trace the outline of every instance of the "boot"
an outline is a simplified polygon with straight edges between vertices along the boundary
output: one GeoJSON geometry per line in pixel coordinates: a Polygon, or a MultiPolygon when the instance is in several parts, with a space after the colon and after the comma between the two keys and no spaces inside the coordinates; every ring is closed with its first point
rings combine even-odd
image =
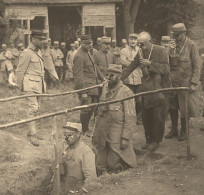
{"type": "Polygon", "coordinates": [[[182,119],[181,120],[181,128],[180,135],[178,137],[178,141],[182,141],[186,140],[186,119],[184,118],[182,119]]]}
{"type": "Polygon", "coordinates": [[[158,149],[159,145],[159,143],[155,142],[151,144],[150,145],[148,148],[149,151],[152,152],[158,149]]]}
{"type": "Polygon", "coordinates": [[[30,140],[31,144],[35,146],[39,146],[39,142],[38,142],[36,134],[32,135],[31,134],[30,140]]]}
{"type": "Polygon", "coordinates": [[[170,111],[170,115],[172,124],[172,128],[170,132],[164,137],[167,139],[171,139],[169,138],[177,137],[178,135],[178,110],[172,110],[174,111],[170,111]]]}

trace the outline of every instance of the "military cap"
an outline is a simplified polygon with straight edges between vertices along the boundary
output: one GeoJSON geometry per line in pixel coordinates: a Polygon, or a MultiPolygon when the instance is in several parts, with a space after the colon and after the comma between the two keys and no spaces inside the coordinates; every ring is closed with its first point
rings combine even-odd
{"type": "Polygon", "coordinates": [[[67,44],[65,42],[61,42],[61,46],[65,46],[67,44]]]}
{"type": "Polygon", "coordinates": [[[170,41],[171,40],[170,36],[162,36],[161,41],[170,41]]]}
{"type": "Polygon", "coordinates": [[[175,34],[180,34],[184,32],[186,32],[186,28],[184,24],[185,23],[176,23],[178,24],[174,24],[172,27],[172,33],[175,34]]]}
{"type": "Polygon", "coordinates": [[[51,38],[48,38],[48,42],[51,42],[51,38]]]}
{"type": "Polygon", "coordinates": [[[129,38],[136,38],[137,40],[138,35],[135,33],[131,33],[133,34],[129,34],[129,38]]]}
{"type": "MultiPolygon", "coordinates": [[[[81,38],[81,42],[88,44],[90,44],[92,39],[90,35],[82,35],[81,38]]],[[[77,42],[78,42],[78,41],[77,40],[77,42]]]]}
{"type": "Polygon", "coordinates": [[[2,48],[6,48],[7,46],[7,44],[2,44],[2,48]]]}
{"type": "Polygon", "coordinates": [[[122,39],[122,43],[127,43],[127,40],[126,39],[122,39]]]}
{"type": "Polygon", "coordinates": [[[81,42],[81,38],[77,38],[77,41],[80,42],[81,42]]]}
{"type": "Polygon", "coordinates": [[[122,65],[110,64],[109,63],[108,72],[111,72],[122,73],[122,65]]]}
{"type": "Polygon", "coordinates": [[[71,42],[70,47],[75,47],[75,45],[76,44],[72,43],[71,42]]]}
{"type": "Polygon", "coordinates": [[[98,36],[97,41],[101,41],[101,38],[99,37],[98,36]]]}
{"type": "Polygon", "coordinates": [[[116,43],[116,40],[112,40],[112,43],[116,43]]]}
{"type": "Polygon", "coordinates": [[[42,39],[45,39],[45,32],[44,34],[43,30],[31,30],[31,36],[34,37],[42,39]]]}
{"type": "Polygon", "coordinates": [[[19,43],[18,46],[19,47],[23,47],[24,46],[23,43],[19,43]]]}
{"type": "Polygon", "coordinates": [[[54,41],[54,44],[57,45],[59,44],[59,41],[54,41]]]}
{"type": "Polygon", "coordinates": [[[111,44],[111,38],[109,37],[104,36],[102,37],[101,38],[101,42],[104,43],[111,44]]]}
{"type": "Polygon", "coordinates": [[[68,129],[64,131],[66,132],[67,131],[83,132],[82,131],[82,125],[79,123],[67,122],[65,127],[64,125],[64,128],[68,129]]]}

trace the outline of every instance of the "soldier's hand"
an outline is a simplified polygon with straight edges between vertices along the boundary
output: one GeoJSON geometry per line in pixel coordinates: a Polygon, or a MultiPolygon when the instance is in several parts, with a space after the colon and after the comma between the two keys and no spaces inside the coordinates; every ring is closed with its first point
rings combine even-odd
{"type": "Polygon", "coordinates": [[[190,87],[190,93],[192,93],[197,90],[197,85],[195,84],[191,84],[190,87]]]}
{"type": "Polygon", "coordinates": [[[129,143],[129,140],[128,140],[124,138],[122,138],[121,141],[120,148],[123,150],[127,148],[129,143]]]}
{"type": "Polygon", "coordinates": [[[46,194],[48,194],[49,195],[51,192],[53,188],[53,184],[51,183],[47,186],[46,190],[46,194]]]}
{"type": "Polygon", "coordinates": [[[140,59],[140,61],[141,65],[146,66],[150,66],[151,65],[151,61],[150,61],[146,59],[142,59],[144,58],[140,59]]]}

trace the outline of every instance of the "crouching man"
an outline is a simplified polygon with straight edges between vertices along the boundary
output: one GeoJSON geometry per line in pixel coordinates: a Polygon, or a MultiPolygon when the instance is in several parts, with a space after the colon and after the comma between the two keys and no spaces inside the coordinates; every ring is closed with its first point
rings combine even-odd
{"type": "MultiPolygon", "coordinates": [[[[132,135],[136,128],[136,118],[134,98],[126,101],[107,105],[99,107],[98,112],[98,116],[95,131],[93,137],[93,144],[98,148],[98,152],[96,160],[97,173],[99,175],[103,173],[103,171],[117,171],[122,169],[136,166],[136,156],[134,152],[132,141],[132,135]]],[[[121,82],[120,78],[122,70],[122,65],[110,64],[108,70],[108,84],[104,84],[102,90],[102,94],[100,102],[104,102],[119,99],[125,98],[133,95],[132,91],[121,82]]]]}
{"type": "MultiPolygon", "coordinates": [[[[74,192],[83,190],[83,191],[87,192],[88,186],[92,181],[96,181],[97,177],[96,175],[95,156],[92,150],[85,144],[81,141],[81,137],[82,129],[81,124],[77,123],[70,123],[68,122],[65,128],[66,128],[64,135],[65,135],[66,148],[63,154],[60,164],[61,194],[69,194],[69,192],[74,192]]],[[[53,186],[53,181],[55,181],[55,173],[50,184],[47,189],[47,193],[50,194],[55,195],[56,193],[56,189],[54,184],[53,186]]]]}

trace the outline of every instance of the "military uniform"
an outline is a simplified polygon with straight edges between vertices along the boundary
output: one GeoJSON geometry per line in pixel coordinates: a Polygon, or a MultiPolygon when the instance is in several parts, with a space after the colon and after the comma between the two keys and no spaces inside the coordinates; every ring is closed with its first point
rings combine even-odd
{"type": "MultiPolygon", "coordinates": [[[[88,51],[87,51],[82,47],[80,47],[74,57],[73,64],[74,62],[73,72],[75,87],[75,89],[81,89],[92,86],[97,84],[97,76],[95,71],[94,66],[88,55],[88,51]]],[[[99,89],[95,88],[82,93],[79,93],[79,97],[81,104],[82,105],[86,104],[95,103],[98,101],[98,90],[99,89]],[[87,97],[86,101],[83,101],[82,95],[86,93],[88,97],[87,97]]],[[[88,129],[89,121],[93,113],[94,109],[88,109],[86,110],[82,110],[80,114],[80,118],[82,126],[82,130],[84,133],[89,130],[88,129]]],[[[91,38],[88,36],[83,36],[81,41],[86,43],[91,44],[91,38]]]]}
{"type": "MultiPolygon", "coordinates": [[[[185,37],[184,40],[176,44],[176,48],[172,48],[170,51],[170,55],[169,59],[170,63],[171,78],[173,87],[189,87],[193,84],[195,86],[199,84],[200,73],[201,61],[196,44],[187,37],[185,37]]],[[[181,131],[178,140],[181,141],[185,140],[186,122],[191,117],[196,117],[198,113],[199,109],[198,100],[198,92],[196,91],[190,92],[190,93],[183,91],[178,91],[177,93],[173,93],[170,99],[170,113],[172,120],[172,130],[165,138],[171,138],[173,134],[178,135],[178,110],[180,111],[181,123],[181,131]],[[185,94],[188,93],[188,118],[186,118],[185,94]]],[[[177,24],[173,25],[172,29],[174,36],[179,36],[184,33],[185,33],[186,29],[185,25],[182,22],[177,24]]]]}
{"type": "MultiPolygon", "coordinates": [[[[41,55],[41,51],[35,47],[31,42],[30,44],[21,54],[19,60],[19,62],[16,73],[17,84],[20,89],[28,94],[40,94],[46,91],[46,86],[44,80],[44,67],[41,55]]],[[[26,100],[27,108],[27,116],[30,117],[34,117],[38,111],[40,105],[39,102],[39,98],[37,97],[29,97],[24,100],[26,100]]],[[[30,136],[36,135],[36,133],[35,122],[30,122],[29,125],[29,130],[28,135],[32,135],[30,136]]],[[[38,34],[38,31],[34,33],[38,34]]]]}
{"type": "Polygon", "coordinates": [[[62,81],[65,81],[66,73],[68,69],[66,62],[67,54],[68,51],[65,47],[66,45],[63,41],[61,44],[61,50],[63,54],[64,57],[62,59],[63,64],[62,71],[62,81]],[[63,45],[64,47],[62,47],[63,45]]]}
{"type": "MultiPolygon", "coordinates": [[[[136,115],[134,107],[135,107],[134,98],[126,101],[112,104],[106,105],[99,107],[97,119],[96,126],[93,138],[93,142],[95,143],[98,148],[98,152],[96,160],[96,164],[98,171],[107,170],[116,170],[120,167],[126,167],[124,166],[132,167],[136,167],[136,156],[133,149],[132,140],[132,136],[136,131],[136,115]],[[127,148],[123,150],[120,147],[121,139],[123,138],[129,141],[127,148]]],[[[100,102],[112,101],[113,100],[125,98],[133,95],[132,91],[120,81],[116,87],[112,89],[103,88],[102,94],[100,102]]]]}

